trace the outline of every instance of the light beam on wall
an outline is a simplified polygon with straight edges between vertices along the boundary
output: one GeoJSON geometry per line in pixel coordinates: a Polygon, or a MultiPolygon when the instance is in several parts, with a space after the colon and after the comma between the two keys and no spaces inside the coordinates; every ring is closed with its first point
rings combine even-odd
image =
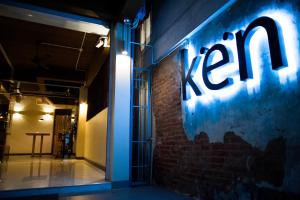
{"type": "Polygon", "coordinates": [[[297,30],[297,22],[294,16],[291,12],[293,8],[288,8],[291,10],[285,9],[271,9],[261,13],[261,15],[268,16],[276,20],[280,27],[280,31],[283,38],[283,42],[284,48],[286,52],[286,58],[289,66],[274,72],[279,76],[280,84],[285,85],[288,81],[292,82],[297,80],[297,73],[299,69],[299,54],[300,56],[299,47],[299,36],[297,30]]]}
{"type": "MultiPolygon", "coordinates": [[[[191,98],[185,102],[191,112],[195,107],[197,102],[206,105],[215,102],[229,100],[238,94],[244,88],[247,92],[249,96],[256,94],[260,92],[263,72],[270,73],[270,77],[277,78],[279,83],[283,85],[289,82],[297,81],[297,74],[299,66],[299,43],[294,41],[299,41],[295,17],[285,9],[270,9],[245,20],[241,26],[236,26],[240,28],[230,32],[235,33],[239,30],[244,30],[254,18],[265,16],[269,17],[275,20],[279,29],[279,33],[282,38],[281,47],[284,52],[282,55],[286,55],[288,66],[277,70],[272,70],[267,34],[263,28],[258,28],[251,37],[249,42],[250,56],[247,60],[251,63],[250,65],[252,69],[253,77],[244,81],[240,81],[238,58],[236,44],[236,39],[213,41],[213,43],[202,45],[208,48],[212,47],[215,44],[223,44],[229,52],[230,58],[230,63],[212,70],[208,76],[209,80],[213,83],[217,83],[227,78],[231,78],[233,80],[233,84],[219,90],[211,90],[207,88],[203,81],[202,74],[204,55],[202,55],[198,68],[193,77],[194,81],[201,91],[201,96],[196,96],[192,88],[188,84],[186,89],[190,91],[191,98]]],[[[189,55],[188,58],[189,66],[192,60],[196,55],[196,49],[190,42],[187,47],[189,55]]],[[[210,55],[210,65],[220,60],[222,55],[217,53],[210,55]]]]}
{"type": "Polygon", "coordinates": [[[123,51],[122,54],[116,56],[116,70],[120,71],[125,70],[127,70],[128,67],[130,67],[130,58],[127,54],[123,54],[123,51]]]}
{"type": "Polygon", "coordinates": [[[43,117],[44,121],[48,121],[46,122],[52,121],[53,118],[52,115],[48,114],[47,114],[43,115],[43,117]]]}
{"type": "Polygon", "coordinates": [[[13,116],[13,120],[21,120],[23,116],[21,115],[23,114],[18,113],[14,113],[13,116]]]}
{"type": "Polygon", "coordinates": [[[79,110],[79,114],[82,115],[86,113],[87,111],[87,107],[88,107],[87,103],[82,102],[81,104],[80,102],[79,110]]]}
{"type": "Polygon", "coordinates": [[[50,106],[44,106],[43,109],[44,112],[48,114],[53,113],[54,112],[54,108],[50,106]]]}

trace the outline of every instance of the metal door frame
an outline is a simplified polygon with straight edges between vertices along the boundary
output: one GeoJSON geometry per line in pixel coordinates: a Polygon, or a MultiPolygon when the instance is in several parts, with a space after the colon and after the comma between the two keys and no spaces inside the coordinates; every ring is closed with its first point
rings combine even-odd
{"type": "Polygon", "coordinates": [[[132,70],[132,78],[131,82],[132,84],[131,91],[132,89],[131,108],[131,128],[130,149],[131,154],[130,173],[131,181],[132,185],[147,184],[151,183],[152,177],[152,123],[151,100],[151,87],[152,71],[150,67],[149,68],[133,67],[132,70]],[[135,109],[138,109],[138,119],[134,119],[135,113],[135,109]],[[135,178],[134,170],[137,169],[137,175],[135,178]],[[136,104],[135,100],[136,96],[138,99],[138,104],[136,104]],[[137,145],[137,151],[135,152],[135,148],[133,147],[137,145]],[[137,163],[134,163],[135,156],[136,156],[137,163]],[[136,124],[137,122],[137,130],[135,129],[136,124]],[[135,95],[138,90],[138,96],[135,95]],[[138,133],[137,136],[133,134],[138,133]],[[140,94],[144,92],[144,95],[140,94]],[[138,154],[134,156],[134,153],[138,154]],[[143,105],[142,103],[147,103],[143,105]]]}

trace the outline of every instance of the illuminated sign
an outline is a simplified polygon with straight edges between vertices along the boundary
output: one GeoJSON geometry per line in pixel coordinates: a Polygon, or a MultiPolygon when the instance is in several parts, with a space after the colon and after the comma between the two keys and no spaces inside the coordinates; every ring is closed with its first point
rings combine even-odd
{"type": "MultiPolygon", "coordinates": [[[[271,17],[263,16],[256,19],[249,24],[245,30],[238,30],[235,34],[237,56],[239,68],[239,76],[241,81],[253,78],[252,67],[251,63],[249,62],[251,49],[249,49],[249,43],[252,36],[258,29],[256,28],[261,27],[266,31],[268,42],[272,69],[275,70],[283,67],[287,67],[286,53],[281,42],[281,38],[280,27],[278,27],[275,21],[271,17]]],[[[223,44],[218,43],[209,48],[202,47],[200,50],[200,54],[204,55],[204,59],[202,65],[202,77],[205,87],[211,90],[219,90],[228,86],[234,83],[233,79],[229,77],[226,77],[222,80],[216,83],[210,80],[211,72],[218,68],[223,66],[231,62],[229,52],[226,46],[223,44]],[[212,57],[217,53],[219,53],[220,57],[217,62],[211,63],[212,57]]],[[[198,96],[203,95],[193,78],[202,58],[200,55],[194,57],[190,66],[188,66],[188,49],[181,49],[181,62],[183,68],[182,73],[182,96],[183,100],[187,100],[191,98],[190,91],[186,89],[188,84],[194,93],[198,96]]],[[[234,38],[234,34],[226,31],[223,35],[223,40],[230,40],[234,38]]]]}
{"type": "Polygon", "coordinates": [[[244,1],[240,0],[228,4],[214,15],[202,23],[182,40],[182,44],[177,57],[177,67],[181,67],[181,95],[182,121],[185,134],[189,140],[194,140],[199,133],[204,132],[208,134],[210,142],[224,142],[224,132],[232,131],[244,138],[251,144],[264,149],[267,141],[280,134],[277,128],[294,132],[294,124],[298,124],[299,103],[300,89],[300,14],[298,1],[294,0],[290,1],[276,2],[270,0],[256,1],[244,1]]]}

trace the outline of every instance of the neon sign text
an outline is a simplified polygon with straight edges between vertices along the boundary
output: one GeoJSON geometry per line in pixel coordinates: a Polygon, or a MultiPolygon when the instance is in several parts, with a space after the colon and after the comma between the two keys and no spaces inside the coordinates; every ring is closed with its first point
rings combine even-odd
{"type": "MultiPolygon", "coordinates": [[[[269,17],[264,16],[256,19],[249,24],[245,31],[241,30],[235,33],[236,44],[239,68],[239,75],[241,82],[253,78],[252,68],[249,62],[250,53],[249,42],[252,36],[256,31],[258,27],[263,27],[267,34],[272,69],[276,70],[287,66],[285,51],[280,42],[281,40],[280,30],[275,21],[269,17]]],[[[230,58],[229,53],[225,45],[221,44],[215,44],[209,49],[202,47],[200,50],[200,54],[204,55],[204,58],[202,68],[202,76],[204,84],[209,90],[219,90],[234,83],[232,78],[228,77],[218,83],[214,83],[209,80],[209,76],[213,70],[225,65],[231,61],[230,58]],[[218,52],[222,58],[213,64],[209,64],[213,54],[218,52]]],[[[198,97],[202,95],[201,91],[193,80],[193,77],[200,63],[202,56],[198,55],[194,57],[190,66],[188,66],[188,49],[181,49],[181,64],[183,68],[182,73],[182,88],[183,100],[187,100],[191,98],[187,88],[188,83],[192,90],[198,97]]],[[[233,34],[226,31],[223,35],[223,40],[229,40],[233,38],[233,34]]]]}

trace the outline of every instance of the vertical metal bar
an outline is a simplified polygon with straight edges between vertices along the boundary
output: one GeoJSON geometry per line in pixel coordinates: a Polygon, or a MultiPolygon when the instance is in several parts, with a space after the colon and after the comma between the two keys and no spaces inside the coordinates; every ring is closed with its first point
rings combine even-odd
{"type": "Polygon", "coordinates": [[[149,70],[148,73],[149,77],[148,78],[148,112],[148,124],[149,138],[148,138],[150,142],[149,147],[149,163],[148,161],[149,167],[149,182],[152,183],[152,166],[153,150],[152,146],[153,147],[152,124],[152,107],[151,96],[151,92],[152,74],[152,70],[149,70]]]}
{"type": "MultiPolygon", "coordinates": [[[[140,141],[141,124],[141,109],[139,106],[138,111],[138,128],[137,137],[137,141],[140,141]]],[[[140,106],[140,72],[138,72],[138,81],[137,79],[138,85],[137,83],[138,87],[138,99],[137,101],[140,106]]],[[[141,144],[137,143],[137,154],[138,152],[137,159],[137,166],[141,165],[140,164],[140,145],[141,144]]],[[[139,180],[140,178],[140,168],[137,168],[137,176],[139,180]]]]}
{"type": "MultiPolygon", "coordinates": [[[[129,137],[130,141],[129,150],[129,162],[130,160],[129,167],[129,180],[131,184],[132,182],[132,164],[133,158],[132,154],[133,150],[133,142],[132,144],[133,138],[133,126],[134,118],[133,120],[134,110],[133,106],[134,104],[134,77],[135,79],[134,64],[133,59],[131,59],[130,72],[130,110],[130,133],[129,137]]],[[[131,54],[131,58],[134,58],[134,47],[132,46],[128,46],[132,49],[130,49],[131,54]]],[[[134,32],[130,32],[131,36],[131,40],[134,40],[134,32]]]]}
{"type": "MultiPolygon", "coordinates": [[[[145,140],[144,139],[144,107],[143,109],[144,104],[144,100],[143,85],[143,81],[141,81],[142,80],[144,76],[144,72],[142,72],[140,76],[140,91],[141,101],[140,106],[141,104],[141,129],[140,133],[141,141],[145,140]]],[[[141,159],[140,163],[142,163],[139,165],[144,166],[144,154],[143,143],[141,142],[138,144],[140,145],[141,155],[141,159]]],[[[143,167],[140,167],[141,175],[141,180],[143,180],[144,170],[143,172],[143,167]]]]}
{"type": "Polygon", "coordinates": [[[134,79],[133,83],[135,88],[133,91],[134,105],[132,105],[134,112],[133,114],[136,118],[131,122],[136,124],[133,127],[134,140],[130,142],[135,147],[133,152],[132,152],[135,157],[135,165],[131,166],[133,171],[136,175],[134,182],[146,183],[150,183],[152,175],[152,141],[151,118],[152,120],[151,111],[151,70],[148,68],[134,67],[134,79]]]}
{"type": "Polygon", "coordinates": [[[110,50],[109,61],[110,65],[109,70],[109,84],[108,101],[108,105],[107,124],[107,128],[106,149],[106,163],[105,176],[105,180],[110,180],[111,178],[111,168],[110,170],[111,162],[111,142],[112,138],[111,133],[113,130],[113,125],[112,121],[114,114],[114,103],[113,101],[115,92],[114,87],[115,87],[114,83],[115,79],[115,75],[116,53],[116,24],[111,24],[110,27],[110,39],[111,37],[110,50]]]}
{"type": "Polygon", "coordinates": [[[40,146],[40,156],[42,156],[42,152],[43,142],[43,135],[41,135],[40,146]]]}
{"type": "Polygon", "coordinates": [[[36,135],[33,134],[33,138],[32,151],[32,158],[34,156],[35,144],[36,139],[36,135]]]}
{"type": "MultiPolygon", "coordinates": [[[[143,85],[142,86],[143,82],[141,80],[143,77],[143,72],[140,72],[139,77],[139,94],[140,102],[139,100],[140,109],[139,107],[140,113],[140,124],[139,141],[142,141],[144,139],[143,136],[143,118],[144,120],[143,113],[143,93],[142,89],[143,85]]],[[[141,142],[139,142],[139,156],[140,154],[139,166],[143,166],[143,147],[141,142]]],[[[143,173],[143,167],[139,167],[139,173],[140,171],[139,178],[140,180],[144,180],[142,179],[143,173]]]]}

